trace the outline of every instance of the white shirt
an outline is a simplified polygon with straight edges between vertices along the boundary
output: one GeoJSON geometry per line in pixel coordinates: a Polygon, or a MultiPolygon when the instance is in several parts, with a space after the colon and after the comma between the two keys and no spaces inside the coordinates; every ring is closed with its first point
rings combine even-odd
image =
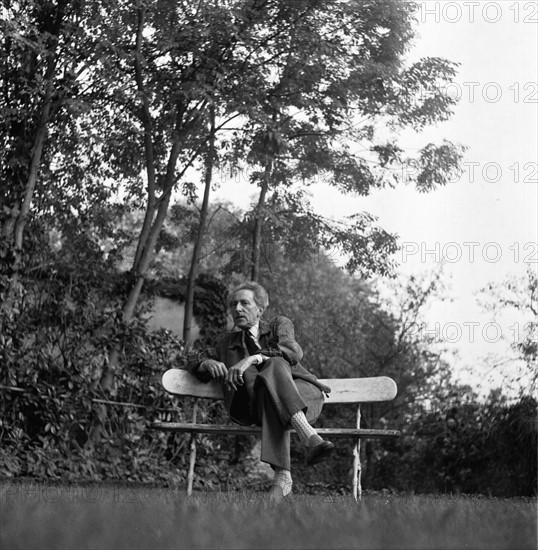
{"type": "MultiPolygon", "coordinates": [[[[256,323],[256,324],[249,328],[249,331],[253,337],[256,344],[260,347],[261,347],[258,340],[259,328],[259,323],[256,323]]],[[[265,361],[266,357],[260,354],[256,354],[255,356],[258,362],[258,364],[260,364],[265,361]]]]}
{"type": "Polygon", "coordinates": [[[258,339],[259,329],[259,323],[256,323],[256,324],[249,328],[249,331],[252,335],[256,343],[259,345],[258,339]]]}

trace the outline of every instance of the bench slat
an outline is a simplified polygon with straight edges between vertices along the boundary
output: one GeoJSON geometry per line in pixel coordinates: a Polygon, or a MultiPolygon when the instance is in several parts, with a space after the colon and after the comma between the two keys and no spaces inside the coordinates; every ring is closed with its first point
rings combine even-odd
{"type": "MultiPolygon", "coordinates": [[[[165,422],[155,422],[148,425],[150,429],[174,432],[179,433],[198,433],[214,435],[261,435],[261,428],[254,426],[223,425],[200,424],[165,422]]],[[[355,439],[371,438],[386,439],[400,436],[400,432],[395,430],[358,429],[351,428],[316,428],[317,433],[323,436],[334,439],[346,438],[355,439]]]]}
{"type": "MultiPolygon", "coordinates": [[[[332,391],[326,399],[326,404],[355,403],[363,403],[393,400],[396,395],[397,389],[395,382],[390,378],[382,376],[376,377],[337,379],[322,379],[321,382],[331,387],[332,391]]],[[[173,394],[200,398],[217,399],[224,399],[222,386],[218,381],[211,381],[203,384],[196,377],[186,370],[182,369],[170,369],[163,374],[162,382],[165,390],[173,394]]]]}

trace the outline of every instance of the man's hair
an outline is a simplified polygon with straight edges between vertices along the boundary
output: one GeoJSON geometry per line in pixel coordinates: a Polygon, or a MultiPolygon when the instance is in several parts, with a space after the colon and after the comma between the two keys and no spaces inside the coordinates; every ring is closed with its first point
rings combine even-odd
{"type": "Polygon", "coordinates": [[[253,292],[254,296],[254,300],[257,306],[263,310],[267,308],[269,304],[269,300],[267,292],[263,286],[253,281],[249,281],[239,285],[232,290],[229,295],[228,305],[229,305],[233,297],[238,291],[245,290],[249,290],[253,292]]]}

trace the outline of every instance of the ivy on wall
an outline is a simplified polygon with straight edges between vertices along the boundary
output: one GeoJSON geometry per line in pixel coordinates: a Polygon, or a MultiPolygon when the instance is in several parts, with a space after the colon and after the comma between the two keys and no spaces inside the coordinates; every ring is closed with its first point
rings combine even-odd
{"type": "MultiPolygon", "coordinates": [[[[196,280],[194,300],[194,315],[201,328],[201,339],[197,342],[197,346],[202,347],[213,344],[215,340],[227,328],[227,288],[220,280],[210,274],[200,274],[196,280]]],[[[165,278],[147,280],[145,287],[145,296],[158,296],[175,300],[179,303],[184,303],[187,283],[186,278],[179,279],[165,278]]]]}

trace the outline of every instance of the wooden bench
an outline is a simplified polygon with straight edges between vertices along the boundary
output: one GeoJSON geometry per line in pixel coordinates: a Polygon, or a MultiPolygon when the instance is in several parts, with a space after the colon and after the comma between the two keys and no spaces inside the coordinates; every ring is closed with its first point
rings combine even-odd
{"type": "MultiPolygon", "coordinates": [[[[360,403],[389,401],[395,398],[397,391],[396,384],[391,378],[381,377],[338,379],[324,379],[320,381],[333,389],[325,401],[325,406],[333,404],[357,404],[356,426],[348,428],[316,428],[317,432],[322,436],[332,440],[346,438],[354,440],[352,493],[355,499],[360,498],[362,493],[361,481],[360,440],[368,438],[387,439],[401,436],[399,431],[382,429],[360,429],[361,416],[360,403]]],[[[147,426],[151,429],[192,434],[189,470],[187,478],[187,493],[191,495],[194,475],[194,468],[196,457],[196,434],[225,435],[261,435],[261,428],[254,426],[248,427],[235,424],[224,425],[200,424],[196,422],[197,410],[197,403],[195,403],[192,423],[155,422],[147,426]]],[[[162,381],[163,387],[168,392],[175,395],[217,400],[224,398],[222,386],[216,381],[202,383],[188,371],[180,369],[170,369],[163,374],[162,381]]]]}

